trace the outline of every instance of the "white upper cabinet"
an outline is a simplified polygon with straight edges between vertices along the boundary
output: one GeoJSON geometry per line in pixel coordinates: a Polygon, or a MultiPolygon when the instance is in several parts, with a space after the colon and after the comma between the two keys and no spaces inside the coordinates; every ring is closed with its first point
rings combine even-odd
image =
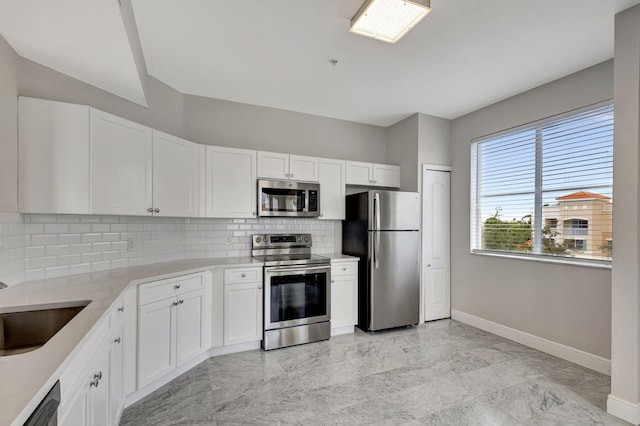
{"type": "Polygon", "coordinates": [[[199,216],[199,207],[201,203],[201,191],[199,179],[199,158],[204,155],[204,147],[200,145],[154,130],[153,139],[153,214],[161,216],[184,217],[194,217],[199,216]]]}
{"type": "Polygon", "coordinates": [[[293,180],[316,182],[319,182],[319,159],[312,157],[294,155],[290,155],[290,173],[289,178],[293,180]]]}
{"type": "Polygon", "coordinates": [[[358,162],[352,161],[346,161],[346,183],[349,185],[374,186],[399,188],[400,184],[400,166],[382,164],[358,162]]]}
{"type": "Polygon", "coordinates": [[[148,215],[148,209],[153,207],[152,202],[152,129],[91,108],[90,136],[91,214],[148,215]]]}
{"type": "Polygon", "coordinates": [[[319,178],[318,163],[318,158],[304,156],[258,151],[257,156],[257,178],[263,178],[288,180],[288,179],[301,181],[318,182],[319,178]]]}
{"type": "Polygon", "coordinates": [[[345,161],[341,160],[323,159],[319,159],[319,180],[321,189],[320,194],[320,219],[344,220],[345,216],[345,161]]]}
{"type": "Polygon", "coordinates": [[[86,106],[24,97],[19,97],[19,211],[27,213],[56,213],[89,214],[89,120],[90,108],[86,106]]]}
{"type": "Polygon", "coordinates": [[[207,146],[206,151],[206,217],[235,218],[251,218],[256,216],[257,197],[256,192],[256,151],[207,146]]]}

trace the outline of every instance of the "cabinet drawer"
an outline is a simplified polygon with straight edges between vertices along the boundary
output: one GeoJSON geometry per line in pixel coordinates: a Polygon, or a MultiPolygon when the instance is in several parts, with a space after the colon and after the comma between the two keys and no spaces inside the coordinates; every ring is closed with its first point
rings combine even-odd
{"type": "Polygon", "coordinates": [[[141,285],[139,288],[139,304],[142,305],[154,302],[203,288],[204,284],[202,275],[196,275],[194,276],[188,276],[169,279],[141,285]]]}
{"type": "Polygon", "coordinates": [[[225,269],[224,274],[224,283],[227,284],[245,283],[262,282],[262,268],[235,268],[231,269],[225,269]]]}
{"type": "Polygon", "coordinates": [[[332,276],[353,275],[357,274],[357,262],[341,262],[332,264],[331,269],[332,276]]]}

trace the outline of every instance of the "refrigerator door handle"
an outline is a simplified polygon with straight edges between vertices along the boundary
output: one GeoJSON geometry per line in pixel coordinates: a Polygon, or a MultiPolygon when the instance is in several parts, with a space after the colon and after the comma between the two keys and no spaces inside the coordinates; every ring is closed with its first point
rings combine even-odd
{"type": "Polygon", "coordinates": [[[374,196],[374,212],[375,230],[378,231],[380,230],[380,204],[379,193],[375,193],[374,196]]]}
{"type": "Polygon", "coordinates": [[[375,230],[374,235],[374,268],[377,269],[379,268],[379,255],[378,255],[380,248],[380,232],[375,230]]]}

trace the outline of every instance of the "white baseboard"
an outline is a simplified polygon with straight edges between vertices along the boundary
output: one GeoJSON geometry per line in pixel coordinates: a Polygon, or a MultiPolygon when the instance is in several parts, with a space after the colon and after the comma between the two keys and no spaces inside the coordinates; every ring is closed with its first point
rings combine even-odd
{"type": "Polygon", "coordinates": [[[140,389],[126,396],[124,406],[125,408],[135,403],[176,378],[194,367],[209,358],[209,354],[206,352],[201,354],[193,359],[178,367],[174,370],[162,377],[140,389]]]}
{"type": "Polygon", "coordinates": [[[607,400],[607,411],[608,413],[624,420],[634,425],[640,425],[640,403],[632,403],[610,394],[607,400]]]}
{"type": "Polygon", "coordinates": [[[574,348],[555,342],[497,323],[457,310],[452,310],[451,315],[452,319],[456,320],[483,330],[547,353],[585,367],[607,375],[611,375],[611,360],[574,348]]]}
{"type": "Polygon", "coordinates": [[[347,326],[332,328],[331,331],[331,337],[346,334],[353,334],[355,330],[353,325],[349,326],[347,326]]]}
{"type": "Polygon", "coordinates": [[[258,349],[260,349],[261,345],[261,341],[253,341],[255,342],[250,342],[238,344],[223,346],[215,347],[210,349],[209,354],[212,357],[241,352],[258,349]]]}

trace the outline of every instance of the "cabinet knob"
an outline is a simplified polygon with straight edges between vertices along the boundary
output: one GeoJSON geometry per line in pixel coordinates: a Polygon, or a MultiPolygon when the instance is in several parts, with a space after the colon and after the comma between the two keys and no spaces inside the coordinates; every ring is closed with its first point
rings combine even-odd
{"type": "Polygon", "coordinates": [[[256,212],[252,212],[252,215],[255,216],[258,214],[256,212]]]}
{"type": "Polygon", "coordinates": [[[96,387],[97,389],[99,382],[99,380],[95,379],[91,381],[89,385],[91,386],[89,387],[96,387]]]}
{"type": "Polygon", "coordinates": [[[181,298],[178,302],[178,304],[183,304],[184,302],[183,298],[182,300],[181,298]]]}
{"type": "Polygon", "coordinates": [[[155,213],[159,213],[160,211],[160,209],[159,208],[155,208],[154,211],[155,213]]]}
{"type": "Polygon", "coordinates": [[[147,212],[152,213],[153,213],[153,208],[151,207],[147,209],[147,212]]]}
{"type": "Polygon", "coordinates": [[[258,288],[260,291],[262,289],[262,285],[259,285],[258,288]]]}
{"type": "Polygon", "coordinates": [[[116,337],[118,338],[114,339],[114,343],[118,343],[117,344],[121,343],[121,339],[120,337],[116,337]]]}
{"type": "Polygon", "coordinates": [[[377,184],[377,180],[373,180],[374,185],[376,182],[377,184]]]}
{"type": "Polygon", "coordinates": [[[323,217],[323,214],[321,212],[320,217],[323,217]]]}
{"type": "Polygon", "coordinates": [[[172,304],[173,306],[177,306],[178,304],[177,300],[176,302],[175,300],[172,304]]]}
{"type": "Polygon", "coordinates": [[[95,374],[94,375],[94,379],[99,380],[103,379],[102,378],[102,371],[99,372],[95,374]]]}
{"type": "Polygon", "coordinates": [[[175,286],[174,284],[174,289],[176,290],[180,289],[181,285],[180,284],[176,284],[175,286]]]}
{"type": "Polygon", "coordinates": [[[294,174],[292,173],[290,173],[289,177],[293,178],[294,176],[294,174]]]}
{"type": "Polygon", "coordinates": [[[120,312],[124,312],[124,306],[122,306],[117,309],[119,313],[120,312]]]}
{"type": "Polygon", "coordinates": [[[289,173],[285,173],[285,177],[290,177],[290,174],[289,173]]]}
{"type": "Polygon", "coordinates": [[[331,280],[331,283],[335,283],[335,280],[331,280]]]}
{"type": "Polygon", "coordinates": [[[347,269],[348,268],[344,267],[343,266],[342,271],[346,271],[347,269]]]}
{"type": "Polygon", "coordinates": [[[242,273],[241,276],[242,278],[246,278],[246,273],[242,273]]]}

